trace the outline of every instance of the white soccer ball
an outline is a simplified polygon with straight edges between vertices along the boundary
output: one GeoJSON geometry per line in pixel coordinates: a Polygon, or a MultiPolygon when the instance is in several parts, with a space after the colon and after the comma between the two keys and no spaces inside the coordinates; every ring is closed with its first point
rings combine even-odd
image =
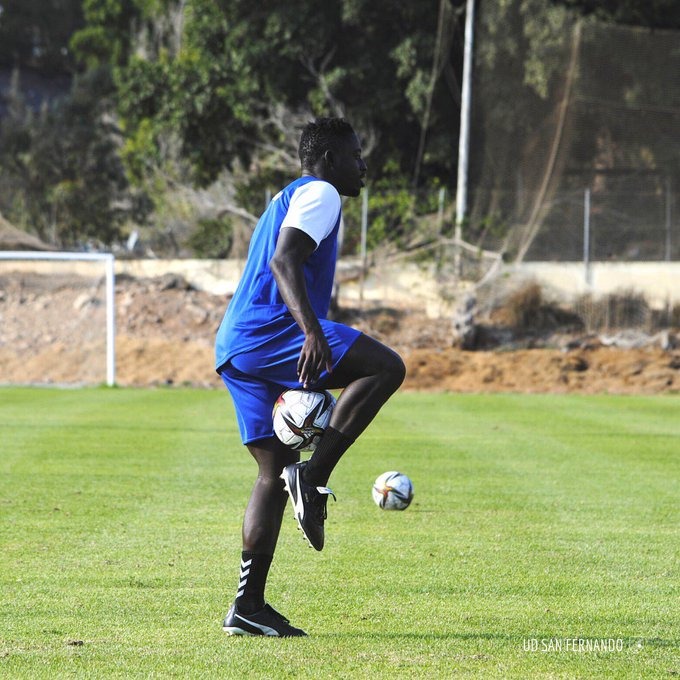
{"type": "Polygon", "coordinates": [[[414,495],[414,491],[412,482],[408,476],[397,471],[389,471],[380,475],[375,481],[372,490],[372,495],[375,502],[381,509],[388,510],[405,510],[410,504],[414,495]]]}
{"type": "Polygon", "coordinates": [[[336,401],[332,394],[325,390],[290,389],[282,393],[275,402],[273,410],[273,423],[274,431],[279,440],[294,450],[303,451],[314,451],[330,420],[336,401]]]}

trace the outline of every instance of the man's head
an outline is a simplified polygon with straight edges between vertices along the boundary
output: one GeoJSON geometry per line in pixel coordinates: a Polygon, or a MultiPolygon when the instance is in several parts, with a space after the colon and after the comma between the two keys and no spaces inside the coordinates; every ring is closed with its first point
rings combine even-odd
{"type": "Polygon", "coordinates": [[[342,118],[321,118],[307,124],[303,129],[298,150],[302,168],[303,175],[312,175],[331,183],[342,196],[358,196],[362,187],[367,167],[361,155],[361,146],[358,138],[350,124],[342,118]]]}

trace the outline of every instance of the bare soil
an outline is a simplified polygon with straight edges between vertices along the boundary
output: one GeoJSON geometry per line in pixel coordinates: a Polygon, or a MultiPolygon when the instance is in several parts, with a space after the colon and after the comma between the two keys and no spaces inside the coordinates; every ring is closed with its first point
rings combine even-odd
{"type": "MultiPolygon", "coordinates": [[[[465,351],[451,345],[453,336],[451,321],[430,319],[420,310],[407,307],[401,309],[373,307],[360,310],[343,307],[336,315],[397,350],[406,361],[408,372],[404,389],[417,390],[472,392],[523,392],[654,394],[680,391],[680,350],[675,342],[652,342],[646,346],[626,349],[606,346],[599,338],[557,335],[541,338],[534,348],[465,351]]],[[[0,384],[52,383],[57,384],[104,382],[104,321],[103,286],[74,277],[45,278],[38,275],[18,274],[0,276],[0,384]]],[[[217,387],[222,385],[213,368],[213,339],[228,300],[192,289],[180,277],[168,276],[153,280],[119,279],[116,288],[116,382],[123,386],[182,385],[217,387]]]]}

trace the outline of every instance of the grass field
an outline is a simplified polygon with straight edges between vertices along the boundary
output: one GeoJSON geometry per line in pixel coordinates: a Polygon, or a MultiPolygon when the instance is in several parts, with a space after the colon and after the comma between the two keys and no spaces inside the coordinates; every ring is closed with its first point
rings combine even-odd
{"type": "Polygon", "coordinates": [[[397,395],[344,459],[330,482],[339,499],[329,510],[326,547],[321,554],[306,547],[288,511],[266,594],[270,602],[311,634],[305,639],[228,638],[220,627],[238,581],[241,516],[256,468],[238,441],[228,395],[219,391],[104,389],[73,390],[0,388],[0,678],[167,678],[356,678],[379,677],[442,678],[659,678],[680,676],[680,397],[397,395]],[[379,511],[369,496],[373,478],[387,469],[401,469],[412,477],[417,495],[404,513],[379,511]]]}

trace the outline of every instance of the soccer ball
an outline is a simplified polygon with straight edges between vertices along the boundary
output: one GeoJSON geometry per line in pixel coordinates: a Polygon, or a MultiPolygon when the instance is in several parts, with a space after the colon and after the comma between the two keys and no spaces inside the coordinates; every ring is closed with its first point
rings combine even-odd
{"type": "Polygon", "coordinates": [[[299,451],[314,451],[330,420],[336,401],[332,394],[324,389],[319,391],[299,389],[290,389],[282,393],[275,402],[273,410],[273,423],[274,431],[279,440],[293,449],[299,451]]]}
{"type": "Polygon", "coordinates": [[[388,510],[405,510],[410,504],[414,496],[413,484],[408,476],[397,471],[389,471],[380,475],[375,481],[372,490],[372,495],[375,502],[381,509],[388,510]]]}

